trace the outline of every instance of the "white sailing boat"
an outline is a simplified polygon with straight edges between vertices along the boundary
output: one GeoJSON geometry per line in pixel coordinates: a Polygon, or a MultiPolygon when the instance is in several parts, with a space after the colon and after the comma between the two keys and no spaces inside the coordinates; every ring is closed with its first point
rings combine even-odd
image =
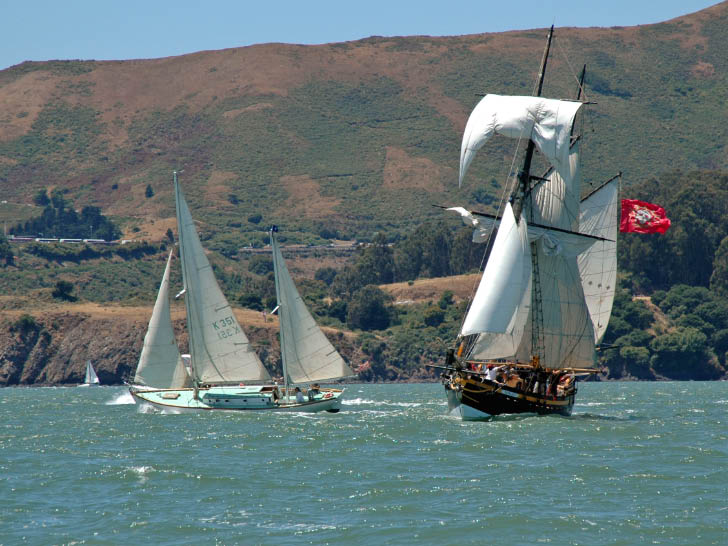
{"type": "MultiPolygon", "coordinates": [[[[321,411],[339,412],[342,389],[309,388],[303,400],[289,391],[289,383],[300,383],[303,377],[319,380],[318,361],[305,360],[299,363],[304,376],[295,371],[297,364],[292,364],[291,373],[286,373],[284,355],[284,375],[287,386],[282,390],[275,384],[253,349],[235,316],[230,305],[220,289],[200,241],[193,220],[174,172],[174,178],[180,259],[184,286],[180,295],[184,293],[189,339],[189,379],[192,387],[181,387],[177,384],[162,385],[163,380],[180,381],[179,353],[173,336],[169,314],[167,299],[168,270],[163,280],[145,343],[146,356],[143,349],[137,374],[140,383],[160,382],[153,388],[133,386],[129,390],[138,402],[174,411],[223,410],[255,410],[316,412],[321,411]]],[[[285,315],[289,303],[288,296],[280,296],[279,303],[280,314],[285,315]]],[[[283,339],[299,339],[295,333],[288,336],[282,331],[282,353],[286,354],[289,350],[283,339]]],[[[308,337],[304,337],[302,347],[307,347],[308,337]]],[[[283,288],[285,294],[290,294],[289,288],[283,288]]],[[[297,354],[308,354],[301,348],[297,354]]],[[[291,308],[299,309],[295,301],[291,308]]]]}
{"type": "Polygon", "coordinates": [[[270,237],[272,250],[280,331],[280,340],[285,392],[290,392],[290,385],[316,385],[320,382],[335,380],[353,376],[353,372],[316,323],[303,301],[294,284],[280,250],[276,236],[278,230],[275,226],[270,229],[270,237]]]}
{"type": "Polygon", "coordinates": [[[87,360],[86,367],[84,383],[79,385],[79,387],[101,386],[100,385],[99,379],[92,365],[90,360],[87,360]]]}
{"type": "Polygon", "coordinates": [[[494,225],[498,231],[480,283],[463,322],[455,348],[448,351],[443,378],[451,410],[457,410],[464,419],[479,419],[505,413],[571,414],[576,394],[576,379],[596,373],[595,346],[604,335],[611,311],[616,281],[616,255],[618,175],[580,200],[579,138],[572,137],[575,116],[582,105],[581,101],[548,99],[540,97],[553,27],[542,62],[537,96],[513,97],[487,94],[473,110],[465,128],[460,157],[460,183],[478,150],[496,133],[512,138],[529,140],[522,166],[509,201],[499,217],[468,211],[461,207],[454,207],[466,223],[475,227],[474,242],[483,242],[494,225]],[[548,172],[541,178],[530,173],[534,151],[538,149],[549,164],[548,172]]]}

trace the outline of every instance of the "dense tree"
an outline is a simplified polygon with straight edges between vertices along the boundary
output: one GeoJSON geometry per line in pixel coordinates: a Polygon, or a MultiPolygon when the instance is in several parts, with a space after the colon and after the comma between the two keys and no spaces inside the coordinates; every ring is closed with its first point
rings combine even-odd
{"type": "Polygon", "coordinates": [[[728,297],[728,237],[724,237],[721,241],[715,253],[713,261],[713,268],[710,279],[710,288],[718,294],[724,297],[728,297]]]}
{"type": "Polygon", "coordinates": [[[34,195],[33,200],[34,204],[44,207],[50,204],[50,200],[47,194],[47,190],[45,188],[37,190],[39,191],[34,195]]]}
{"type": "Polygon", "coordinates": [[[440,325],[443,321],[445,317],[445,313],[440,307],[430,306],[425,312],[423,318],[424,322],[427,326],[436,327],[440,325]]]}
{"type": "Polygon", "coordinates": [[[331,267],[324,267],[318,269],[315,273],[314,278],[323,282],[327,285],[330,286],[333,282],[337,274],[337,270],[331,267]]]}
{"type": "Polygon", "coordinates": [[[273,262],[270,256],[266,255],[254,255],[249,261],[247,270],[258,275],[265,275],[273,271],[273,262]]]}
{"type": "Polygon", "coordinates": [[[145,196],[146,198],[150,198],[154,196],[154,192],[152,186],[149,184],[148,184],[145,190],[145,196]]]}
{"type": "Polygon", "coordinates": [[[4,262],[5,265],[12,265],[14,258],[14,254],[11,247],[9,243],[3,234],[0,234],[0,262],[4,262]]]}
{"type": "Polygon", "coordinates": [[[263,311],[263,305],[260,294],[256,293],[249,292],[245,292],[240,296],[238,300],[241,306],[250,309],[259,311],[263,311]]]}
{"type": "Polygon", "coordinates": [[[347,322],[350,327],[365,330],[385,329],[391,324],[392,311],[391,306],[388,304],[390,297],[374,285],[368,285],[355,292],[348,306],[347,317],[347,322]]]}
{"type": "Polygon", "coordinates": [[[51,295],[55,298],[60,299],[67,301],[74,301],[78,298],[72,295],[72,293],[74,287],[72,283],[62,280],[57,281],[54,289],[51,295]]]}
{"type": "Polygon", "coordinates": [[[94,206],[84,206],[79,215],[65,199],[61,190],[54,190],[51,195],[50,203],[44,208],[40,216],[14,227],[14,232],[30,235],[40,235],[48,237],[79,238],[96,238],[108,240],[117,240],[121,233],[119,229],[107,218],[103,216],[100,209],[94,206]]]}
{"type": "Polygon", "coordinates": [[[708,351],[706,335],[694,328],[679,328],[674,331],[657,337],[651,342],[650,347],[652,354],[650,361],[652,367],[656,373],[672,379],[716,379],[722,375],[722,370],[712,362],[708,351]]]}

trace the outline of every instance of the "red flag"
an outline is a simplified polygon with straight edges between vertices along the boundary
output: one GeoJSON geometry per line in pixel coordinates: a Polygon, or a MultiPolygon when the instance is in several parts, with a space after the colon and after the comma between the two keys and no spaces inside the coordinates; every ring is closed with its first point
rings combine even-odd
{"type": "Polygon", "coordinates": [[[666,216],[665,210],[661,206],[639,200],[623,199],[621,202],[621,212],[620,231],[625,232],[648,233],[659,233],[664,234],[670,226],[671,222],[666,216]]]}

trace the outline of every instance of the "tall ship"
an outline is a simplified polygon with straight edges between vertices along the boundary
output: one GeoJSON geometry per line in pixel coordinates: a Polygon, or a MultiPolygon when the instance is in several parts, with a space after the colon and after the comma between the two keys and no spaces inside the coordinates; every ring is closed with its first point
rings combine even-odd
{"type": "Polygon", "coordinates": [[[177,297],[184,297],[190,355],[181,355],[174,335],[169,308],[169,277],[172,253],[168,259],[130,392],[138,403],[176,412],[205,410],[254,411],[339,412],[343,389],[320,388],[320,382],[331,381],[354,375],[349,367],[320,329],[307,309],[290,276],[275,238],[275,229],[270,232],[275,274],[283,370],[283,386],[273,381],[254,350],[217,282],[198,235],[175,171],[174,180],[177,215],[179,252],[184,287],[177,297]]]}
{"type": "Polygon", "coordinates": [[[441,372],[450,410],[467,420],[487,419],[494,415],[526,413],[570,415],[576,398],[578,380],[597,374],[595,349],[606,331],[613,303],[616,280],[616,250],[619,174],[582,196],[579,160],[581,136],[574,135],[575,119],[585,102],[582,98],[584,71],[575,100],[542,98],[541,94],[553,33],[552,26],[541,63],[535,96],[485,95],[472,112],[466,126],[461,147],[459,181],[461,185],[477,152],[496,134],[525,143],[522,168],[511,180],[510,196],[496,216],[452,206],[465,223],[474,227],[473,242],[486,242],[497,230],[481,279],[464,318],[455,344],[449,349],[441,372]],[[545,167],[534,175],[534,154],[538,153],[545,167]]]}

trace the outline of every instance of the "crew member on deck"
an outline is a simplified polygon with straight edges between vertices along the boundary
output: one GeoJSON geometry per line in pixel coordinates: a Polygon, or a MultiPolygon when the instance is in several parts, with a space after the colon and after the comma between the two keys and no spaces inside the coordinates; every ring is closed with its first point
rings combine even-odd
{"type": "Polygon", "coordinates": [[[299,403],[304,403],[305,401],[304,395],[299,387],[295,387],[296,398],[296,402],[299,403]]]}
{"type": "Polygon", "coordinates": [[[308,397],[309,401],[313,401],[316,395],[320,394],[320,385],[316,383],[315,383],[311,385],[310,386],[308,390],[308,397]]]}

